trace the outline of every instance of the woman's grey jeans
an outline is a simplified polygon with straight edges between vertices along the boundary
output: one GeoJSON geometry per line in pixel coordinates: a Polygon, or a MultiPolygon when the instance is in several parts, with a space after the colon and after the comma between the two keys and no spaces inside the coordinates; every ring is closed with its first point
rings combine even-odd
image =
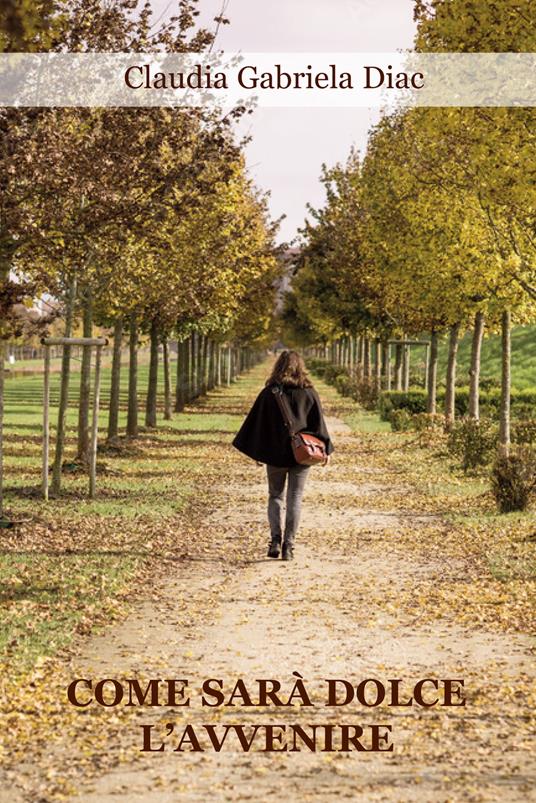
{"type": "Polygon", "coordinates": [[[297,465],[293,467],[276,467],[267,465],[267,473],[269,490],[268,515],[272,540],[281,542],[282,533],[282,513],[285,484],[288,480],[286,498],[286,512],[284,534],[284,540],[289,544],[293,544],[298,527],[300,518],[302,499],[306,481],[310,468],[309,466],[297,465]]]}

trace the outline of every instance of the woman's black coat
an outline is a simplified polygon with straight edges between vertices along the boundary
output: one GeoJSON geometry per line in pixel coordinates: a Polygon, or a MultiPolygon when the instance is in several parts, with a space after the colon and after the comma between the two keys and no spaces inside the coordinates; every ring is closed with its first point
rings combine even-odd
{"type": "MultiPolygon", "coordinates": [[[[291,467],[297,465],[292,452],[290,437],[272,389],[274,385],[269,385],[262,390],[233,441],[233,445],[240,451],[256,461],[279,467],[291,467]]],[[[296,431],[306,431],[322,439],[326,444],[327,454],[333,453],[333,446],[325,422],[319,397],[313,387],[304,388],[288,385],[282,385],[290,405],[296,425],[296,431]]]]}

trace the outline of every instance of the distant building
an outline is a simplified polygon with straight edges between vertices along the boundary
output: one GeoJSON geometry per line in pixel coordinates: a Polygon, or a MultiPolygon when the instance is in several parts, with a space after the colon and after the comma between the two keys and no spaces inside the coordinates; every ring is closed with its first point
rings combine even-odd
{"type": "Polygon", "coordinates": [[[33,300],[33,304],[30,310],[32,317],[37,318],[43,318],[57,312],[60,306],[60,302],[55,298],[47,294],[33,300]]]}

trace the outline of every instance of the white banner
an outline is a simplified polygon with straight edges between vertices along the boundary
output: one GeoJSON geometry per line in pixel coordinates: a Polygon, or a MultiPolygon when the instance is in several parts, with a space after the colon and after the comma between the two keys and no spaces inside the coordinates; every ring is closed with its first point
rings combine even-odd
{"type": "Polygon", "coordinates": [[[536,106],[536,53],[316,53],[224,53],[216,54],[122,53],[0,54],[0,106],[45,107],[101,107],[214,106],[230,108],[240,104],[255,104],[261,107],[391,107],[396,105],[431,106],[536,106]]]}

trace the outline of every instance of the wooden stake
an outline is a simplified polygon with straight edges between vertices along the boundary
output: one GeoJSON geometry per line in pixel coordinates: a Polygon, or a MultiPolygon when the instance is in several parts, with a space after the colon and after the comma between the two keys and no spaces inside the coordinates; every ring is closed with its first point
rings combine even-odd
{"type": "Polygon", "coordinates": [[[44,366],[44,380],[43,403],[43,453],[42,476],[42,491],[43,497],[47,502],[49,497],[48,488],[49,458],[50,424],[49,426],[50,402],[50,347],[45,345],[44,366]]]}
{"type": "Polygon", "coordinates": [[[217,349],[217,364],[216,381],[217,387],[221,386],[222,382],[222,346],[218,342],[217,349]]]}
{"type": "Polygon", "coordinates": [[[404,392],[409,392],[410,382],[410,374],[411,348],[409,343],[405,342],[403,346],[403,388],[404,392]]]}
{"type": "Polygon", "coordinates": [[[90,463],[89,497],[94,499],[96,487],[96,474],[97,452],[99,400],[100,394],[100,378],[101,358],[102,346],[97,346],[96,351],[94,390],[93,419],[92,424],[90,463]]]}
{"type": "Polygon", "coordinates": [[[510,310],[504,310],[502,314],[502,360],[501,383],[500,427],[500,444],[499,451],[502,457],[508,457],[510,452],[510,432],[511,424],[510,420],[511,412],[511,314],[510,310]]]}
{"type": "Polygon", "coordinates": [[[0,517],[3,517],[4,493],[3,487],[4,483],[4,469],[3,465],[4,461],[3,446],[3,430],[4,408],[5,376],[5,368],[4,364],[5,356],[5,344],[3,340],[0,340],[0,517]]]}

